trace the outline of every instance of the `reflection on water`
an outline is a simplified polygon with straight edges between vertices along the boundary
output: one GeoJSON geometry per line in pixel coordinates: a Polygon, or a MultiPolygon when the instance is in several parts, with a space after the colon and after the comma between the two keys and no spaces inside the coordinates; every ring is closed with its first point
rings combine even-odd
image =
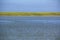
{"type": "Polygon", "coordinates": [[[59,32],[60,28],[60,19],[59,21],[60,17],[26,17],[28,18],[24,17],[0,17],[0,40],[60,40],[60,30],[59,32]],[[50,19],[49,20],[49,18],[50,18],[50,19]]]}

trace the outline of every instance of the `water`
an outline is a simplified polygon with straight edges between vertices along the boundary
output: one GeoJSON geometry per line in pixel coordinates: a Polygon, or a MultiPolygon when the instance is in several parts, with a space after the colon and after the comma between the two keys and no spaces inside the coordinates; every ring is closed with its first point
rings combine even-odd
{"type": "Polygon", "coordinates": [[[50,17],[51,16],[47,17],[49,16],[45,17],[42,16],[38,17],[40,16],[36,17],[37,16],[34,17],[30,16],[32,17],[25,16],[27,17],[23,16],[25,17],[19,16],[0,16],[0,40],[60,40],[60,17],[58,16],[52,17],[54,16],[50,17]]]}

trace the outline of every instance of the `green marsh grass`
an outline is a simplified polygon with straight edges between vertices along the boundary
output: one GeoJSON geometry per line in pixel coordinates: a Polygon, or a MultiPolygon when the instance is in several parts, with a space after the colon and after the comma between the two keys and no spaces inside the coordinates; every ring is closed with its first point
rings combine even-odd
{"type": "Polygon", "coordinates": [[[0,16],[60,16],[60,12],[0,12],[0,16]]]}

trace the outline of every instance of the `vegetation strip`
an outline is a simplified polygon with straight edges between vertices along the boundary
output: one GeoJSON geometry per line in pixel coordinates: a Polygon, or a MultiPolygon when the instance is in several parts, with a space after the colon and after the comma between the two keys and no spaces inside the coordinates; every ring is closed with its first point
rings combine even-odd
{"type": "Polygon", "coordinates": [[[60,16],[60,12],[0,12],[0,16],[60,16]]]}

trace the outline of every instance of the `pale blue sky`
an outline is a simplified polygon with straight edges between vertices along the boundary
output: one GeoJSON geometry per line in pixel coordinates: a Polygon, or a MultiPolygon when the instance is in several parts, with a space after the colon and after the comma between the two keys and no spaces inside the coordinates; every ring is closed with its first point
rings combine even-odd
{"type": "Polygon", "coordinates": [[[60,11],[60,9],[59,5],[60,7],[59,3],[60,1],[58,0],[0,0],[0,11],[15,11],[28,12],[53,12],[51,11],[55,12],[53,11],[57,12],[55,11],[60,11]]]}

